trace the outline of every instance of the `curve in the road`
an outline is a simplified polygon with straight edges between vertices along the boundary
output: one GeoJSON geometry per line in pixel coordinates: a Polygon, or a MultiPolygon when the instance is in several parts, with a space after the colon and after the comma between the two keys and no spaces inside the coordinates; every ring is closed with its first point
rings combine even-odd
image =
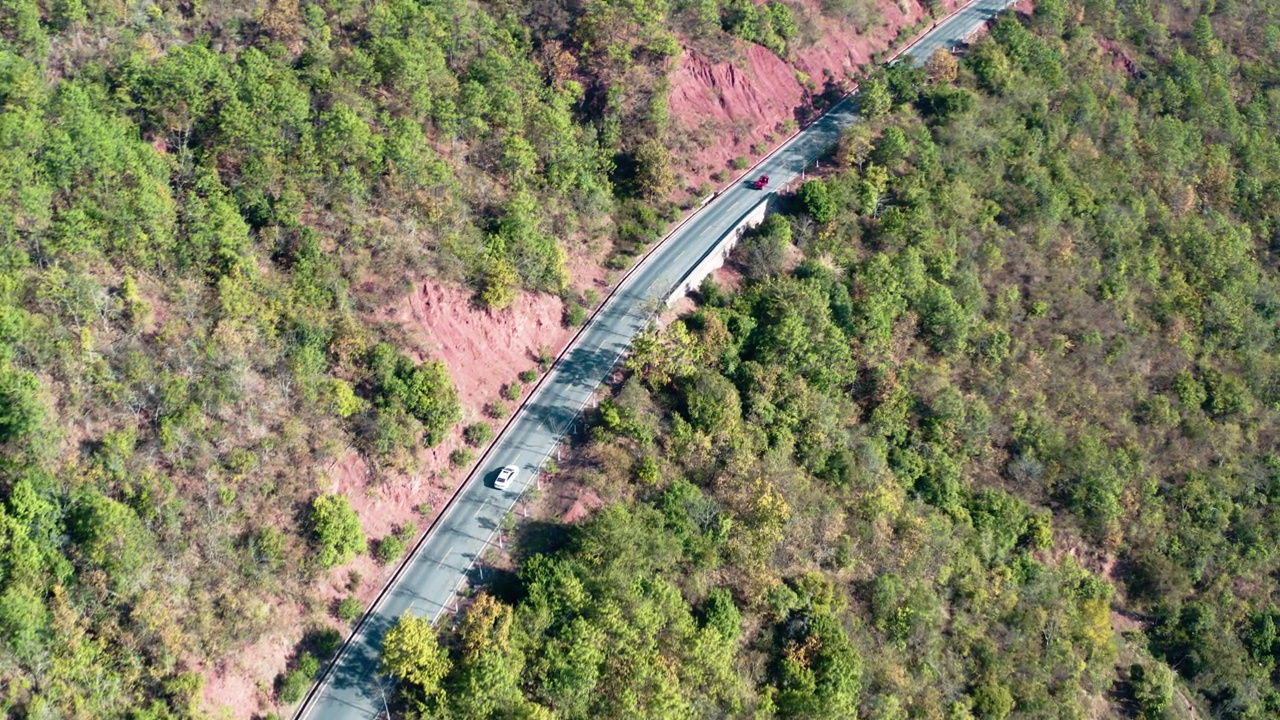
{"type": "MultiPolygon", "coordinates": [[[[352,720],[377,717],[385,713],[391,684],[377,672],[381,639],[394,622],[405,612],[436,619],[450,607],[460,586],[472,576],[497,530],[585,405],[656,310],[665,304],[666,297],[745,215],[771,195],[738,182],[681,225],[631,271],[552,368],[467,481],[357,627],[297,713],[298,720],[352,720]],[[498,468],[515,464],[522,472],[507,491],[495,490],[492,480],[498,468]]],[[[770,174],[775,188],[787,185],[838,141],[842,130],[856,119],[855,99],[847,97],[760,163],[750,174],[770,174]]],[[[955,46],[1010,4],[1009,0],[975,0],[921,37],[903,55],[919,66],[938,48],[955,46]]]]}

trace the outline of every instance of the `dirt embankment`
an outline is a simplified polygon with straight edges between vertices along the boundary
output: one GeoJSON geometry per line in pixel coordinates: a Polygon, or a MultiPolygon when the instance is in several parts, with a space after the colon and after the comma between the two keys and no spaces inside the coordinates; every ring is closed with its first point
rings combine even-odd
{"type": "MultiPolygon", "coordinates": [[[[864,32],[820,15],[818,0],[800,0],[798,12],[806,13],[814,22],[818,41],[793,50],[785,60],[761,45],[745,45],[740,62],[714,62],[687,46],[671,76],[670,109],[676,130],[686,138],[686,147],[676,154],[682,161],[678,171],[682,191],[692,191],[716,172],[727,170],[734,158],[759,159],[761,144],[771,149],[786,137],[785,124],[801,115],[828,80],[846,88],[859,70],[869,64],[874,54],[890,47],[900,30],[924,19],[929,13],[917,0],[878,3],[879,21],[864,32]]],[[[936,14],[941,18],[962,4],[964,0],[942,0],[936,14]]]]}
{"type": "MultiPolygon", "coordinates": [[[[484,418],[483,406],[500,398],[501,385],[516,381],[519,373],[536,367],[537,350],[544,346],[557,355],[575,332],[562,324],[563,303],[559,298],[545,295],[523,295],[507,310],[493,313],[473,307],[470,291],[424,280],[410,295],[370,315],[368,322],[396,324],[404,333],[406,343],[401,349],[416,360],[437,359],[443,361],[457,387],[464,418],[438,447],[419,450],[419,469],[411,474],[388,471],[375,472],[361,454],[352,448],[337,451],[329,465],[317,468],[317,487],[347,496],[374,548],[377,542],[411,521],[423,533],[470,468],[452,469],[449,454],[464,445],[461,428],[484,419],[497,429],[502,422],[484,418]]],[[[204,705],[220,717],[249,718],[285,710],[274,705],[272,685],[306,629],[321,623],[348,633],[350,627],[334,618],[332,610],[344,597],[357,596],[367,608],[388,579],[396,564],[383,565],[364,553],[317,584],[313,596],[293,602],[283,601],[269,608],[276,629],[216,666],[193,663],[193,668],[205,676],[204,705]]],[[[597,268],[578,277],[581,285],[597,285],[604,271],[597,268]]]]}

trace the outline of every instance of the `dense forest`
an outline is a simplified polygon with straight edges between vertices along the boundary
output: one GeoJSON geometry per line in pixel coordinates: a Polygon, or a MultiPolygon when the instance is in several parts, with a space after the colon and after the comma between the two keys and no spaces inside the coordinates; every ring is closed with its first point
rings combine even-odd
{"type": "MultiPolygon", "coordinates": [[[[424,447],[439,444],[461,420],[455,384],[437,359],[414,360],[392,330],[366,321],[423,276],[470,287],[477,305],[499,311],[526,292],[576,294],[566,258],[614,243],[620,268],[675,215],[666,76],[683,43],[731,49],[755,41],[781,54],[808,41],[814,13],[873,23],[872,0],[834,0],[821,8],[718,0],[539,2],[455,0],[199,1],[0,0],[0,713],[14,717],[178,718],[204,713],[201,673],[284,622],[276,609],[299,604],[314,638],[296,651],[286,678],[258,678],[260,693],[281,710],[300,697],[341,627],[363,611],[355,596],[334,609],[314,598],[315,585],[370,546],[347,497],[331,493],[323,471],[345,448],[358,450],[378,474],[413,471],[424,447]]],[[[379,561],[393,564],[418,530],[408,525],[376,544],[379,561]]],[[[492,429],[477,424],[466,439],[480,445],[492,429]]]]}
{"type": "Polygon", "coordinates": [[[1087,718],[1263,718],[1280,716],[1280,241],[1280,30],[1275,3],[1039,0],[1031,17],[1005,16],[959,60],[940,54],[919,71],[898,65],[863,82],[864,122],[849,129],[836,153],[840,170],[806,184],[735,251],[742,287],[703,285],[697,310],[638,339],[623,376],[597,410],[567,474],[601,494],[605,506],[577,525],[526,528],[515,571],[477,592],[456,626],[439,630],[406,616],[388,637],[383,669],[400,679],[407,716],[474,718],[1087,718]]]}

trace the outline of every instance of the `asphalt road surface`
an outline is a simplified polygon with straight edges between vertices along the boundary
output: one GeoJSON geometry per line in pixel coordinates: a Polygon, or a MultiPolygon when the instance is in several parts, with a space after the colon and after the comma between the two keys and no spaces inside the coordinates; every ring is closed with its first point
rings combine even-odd
{"type": "MultiPolygon", "coordinates": [[[[755,168],[749,176],[770,175],[770,186],[762,191],[752,189],[746,180],[719,195],[675,232],[628,276],[563,356],[498,441],[435,528],[376,603],[296,716],[301,720],[351,720],[384,717],[393,684],[377,672],[382,637],[404,612],[436,619],[454,606],[457,591],[464,581],[476,579],[477,565],[506,514],[510,512],[583,408],[629,346],[631,339],[648,324],[655,310],[664,307],[668,295],[742,218],[781,186],[785,186],[836,143],[843,128],[856,120],[855,101],[846,98],[755,168]],[[492,484],[499,469],[513,463],[521,471],[507,491],[498,491],[492,484]]],[[[904,54],[904,59],[921,65],[936,48],[956,45],[1009,4],[1008,0],[980,0],[941,23],[904,54]]]]}
{"type": "Polygon", "coordinates": [[[960,44],[984,23],[1013,3],[1011,0],[978,0],[962,10],[942,21],[903,53],[917,66],[921,65],[939,48],[952,48],[960,44]]]}

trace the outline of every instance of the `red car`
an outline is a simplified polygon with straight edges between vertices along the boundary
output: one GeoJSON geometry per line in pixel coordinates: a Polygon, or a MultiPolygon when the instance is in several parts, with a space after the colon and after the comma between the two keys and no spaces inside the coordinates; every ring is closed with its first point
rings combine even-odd
{"type": "Polygon", "coordinates": [[[761,175],[758,179],[752,182],[752,187],[758,190],[762,189],[768,185],[769,179],[768,175],[761,175]]]}

